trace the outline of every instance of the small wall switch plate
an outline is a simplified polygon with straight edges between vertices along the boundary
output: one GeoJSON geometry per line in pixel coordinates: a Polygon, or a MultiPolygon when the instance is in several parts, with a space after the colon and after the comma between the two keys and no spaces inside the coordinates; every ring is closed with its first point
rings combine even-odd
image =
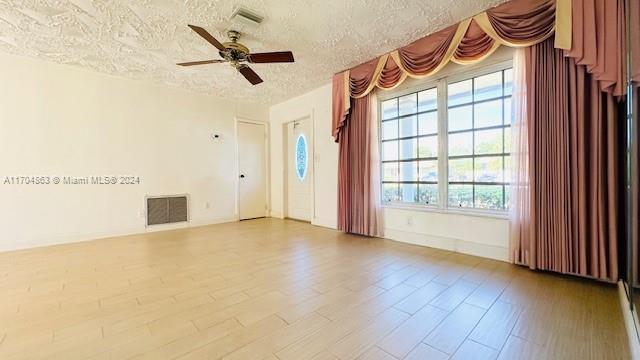
{"type": "Polygon", "coordinates": [[[413,226],[413,218],[414,217],[410,216],[406,218],[406,222],[408,226],[413,226]]]}

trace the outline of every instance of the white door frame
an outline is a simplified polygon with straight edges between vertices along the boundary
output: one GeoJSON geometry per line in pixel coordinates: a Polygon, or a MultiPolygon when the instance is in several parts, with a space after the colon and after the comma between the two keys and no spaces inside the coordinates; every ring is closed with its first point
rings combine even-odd
{"type": "Polygon", "coordinates": [[[282,173],[283,178],[282,185],[282,218],[288,218],[288,189],[287,185],[288,181],[288,151],[289,153],[288,144],[289,137],[288,130],[288,125],[293,122],[307,120],[311,123],[309,136],[311,137],[312,146],[308,147],[310,164],[312,171],[312,176],[310,177],[311,185],[311,205],[311,216],[310,220],[312,224],[315,223],[315,178],[316,174],[315,141],[315,122],[313,108],[305,115],[296,117],[296,118],[285,120],[282,124],[282,154],[281,154],[283,162],[282,173]]]}
{"type": "Polygon", "coordinates": [[[238,123],[244,123],[255,124],[264,126],[265,146],[265,175],[266,192],[265,205],[265,217],[269,217],[271,205],[270,196],[270,172],[271,174],[270,165],[269,126],[269,122],[250,119],[236,116],[234,119],[235,161],[235,177],[234,181],[235,193],[235,208],[234,215],[235,221],[240,221],[239,205],[240,201],[239,180],[240,173],[239,164],[239,150],[238,146],[239,142],[238,123]]]}

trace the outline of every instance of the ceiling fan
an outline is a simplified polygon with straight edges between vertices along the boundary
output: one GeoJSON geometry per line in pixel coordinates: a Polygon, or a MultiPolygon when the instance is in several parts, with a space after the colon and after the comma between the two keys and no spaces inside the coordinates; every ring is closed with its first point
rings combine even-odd
{"type": "Polygon", "coordinates": [[[217,48],[222,59],[198,61],[181,63],[176,64],[182,66],[188,66],[219,63],[229,63],[249,81],[253,86],[264,81],[246,63],[280,63],[295,62],[291,51],[272,52],[262,53],[250,53],[249,49],[238,41],[241,35],[239,32],[230,29],[227,34],[230,41],[221,43],[202,27],[192,25],[188,25],[191,29],[215,47],[217,48]]]}

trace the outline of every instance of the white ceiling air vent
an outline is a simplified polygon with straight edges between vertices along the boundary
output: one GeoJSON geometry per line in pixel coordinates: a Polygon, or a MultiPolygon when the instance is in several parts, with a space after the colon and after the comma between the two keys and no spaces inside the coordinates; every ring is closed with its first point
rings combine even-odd
{"type": "Polygon", "coordinates": [[[231,16],[230,20],[234,23],[253,27],[257,27],[264,19],[264,17],[260,15],[253,11],[243,7],[236,8],[231,16]]]}

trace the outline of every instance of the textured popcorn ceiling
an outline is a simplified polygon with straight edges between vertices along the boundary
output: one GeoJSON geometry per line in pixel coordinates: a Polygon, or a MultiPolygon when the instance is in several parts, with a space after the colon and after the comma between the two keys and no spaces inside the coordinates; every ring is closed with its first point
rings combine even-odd
{"type": "Polygon", "coordinates": [[[104,73],[136,79],[144,79],[227,98],[239,98],[264,103],[274,103],[303,93],[329,81],[333,73],[358,64],[479,12],[504,0],[310,0],[306,1],[244,0],[233,1],[221,0],[133,0],[0,0],[0,51],[83,67],[104,73]],[[253,87],[227,63],[184,68],[176,66],[176,62],[219,58],[216,50],[187,27],[188,23],[205,27],[220,41],[226,41],[225,29],[234,28],[247,34],[240,40],[254,52],[292,50],[296,59],[294,64],[256,64],[251,66],[266,82],[253,87]],[[232,26],[228,19],[238,4],[263,14],[265,21],[257,28],[232,26]]]}

